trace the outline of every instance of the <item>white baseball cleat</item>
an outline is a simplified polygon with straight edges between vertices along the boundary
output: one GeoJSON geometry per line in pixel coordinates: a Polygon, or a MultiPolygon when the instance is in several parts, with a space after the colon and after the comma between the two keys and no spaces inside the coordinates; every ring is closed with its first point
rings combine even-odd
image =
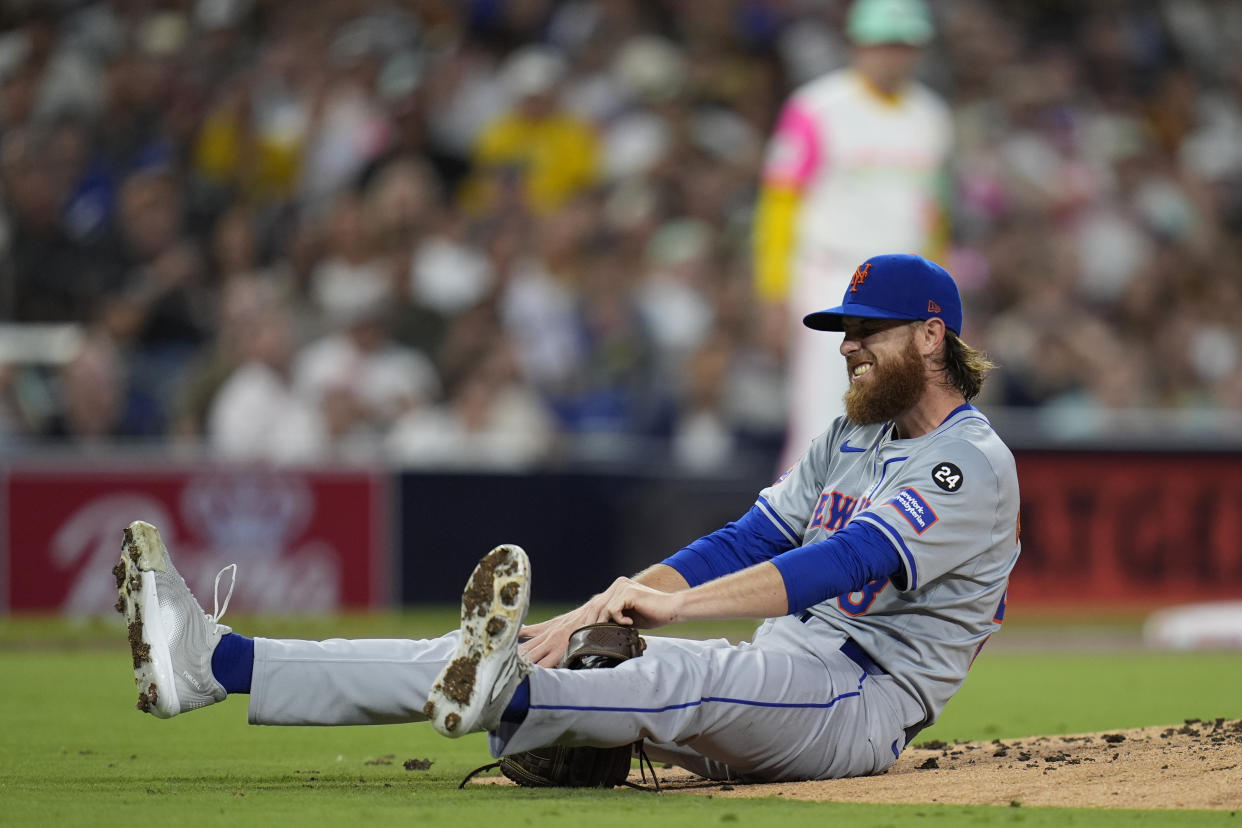
{"type": "Polygon", "coordinates": [[[157,529],[147,522],[135,521],[125,529],[120,563],[113,569],[120,595],[115,607],[126,618],[138,696],[137,709],[164,719],[223,700],[227,694],[211,672],[211,655],[222,636],[233,630],[217,622],[226,610],[235,585],[236,564],[223,568],[215,579],[215,613],[205,614],[172,563],[157,529]],[[218,591],[221,576],[231,568],[232,580],[223,608],[219,608],[218,591]]]}
{"type": "Polygon", "coordinates": [[[534,669],[530,660],[518,651],[519,633],[528,609],[530,593],[530,565],[525,553],[519,546],[508,544],[495,547],[476,566],[463,592],[461,615],[461,636],[454,656],[433,683],[424,712],[437,731],[446,736],[455,738],[472,732],[495,729],[505,708],[521,680],[534,669]]]}

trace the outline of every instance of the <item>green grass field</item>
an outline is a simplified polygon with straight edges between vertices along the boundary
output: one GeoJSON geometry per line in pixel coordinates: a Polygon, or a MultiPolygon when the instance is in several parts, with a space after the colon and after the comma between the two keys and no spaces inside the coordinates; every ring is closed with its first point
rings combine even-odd
{"type": "MultiPolygon", "coordinates": [[[[545,791],[483,786],[460,791],[455,786],[467,771],[490,760],[481,734],[450,742],[424,725],[336,728],[263,728],[247,726],[244,699],[235,699],[188,716],[162,722],[138,713],[120,617],[82,622],[32,619],[0,620],[0,825],[383,825],[392,824],[460,828],[476,825],[545,826],[552,828],[741,824],[763,828],[806,822],[859,826],[1056,825],[1242,825],[1242,813],[1121,811],[943,806],[909,806],[790,802],[773,797],[742,800],[621,790],[605,792],[545,791]],[[428,770],[405,770],[408,759],[431,761],[428,770]]],[[[1242,659],[1236,653],[1158,654],[1133,648],[1082,651],[1077,640],[1100,632],[1061,620],[1050,627],[1014,621],[1000,634],[1023,646],[991,643],[939,724],[918,739],[988,739],[1177,723],[1187,717],[1242,716],[1242,659]],[[1031,641],[1064,640],[1064,651],[1035,648],[1031,641]]],[[[309,619],[229,619],[239,631],[280,637],[425,636],[456,625],[455,608],[406,614],[309,619]]],[[[676,634],[743,636],[752,624],[675,629],[676,634]]],[[[1121,619],[1109,633],[1134,634],[1134,619],[1121,619]]]]}

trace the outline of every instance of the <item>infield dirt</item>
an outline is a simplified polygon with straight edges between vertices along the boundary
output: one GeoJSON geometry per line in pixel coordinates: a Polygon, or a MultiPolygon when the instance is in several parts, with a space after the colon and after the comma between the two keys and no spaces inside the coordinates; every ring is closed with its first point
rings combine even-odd
{"type": "Polygon", "coordinates": [[[667,791],[727,797],[778,796],[796,800],[889,803],[939,803],[984,805],[1242,810],[1242,720],[1218,719],[1206,722],[1195,719],[1175,726],[1072,735],[945,744],[916,742],[885,775],[824,781],[752,785],[711,783],[679,769],[661,770],[659,775],[667,791]]]}
{"type": "MultiPolygon", "coordinates": [[[[665,793],[723,797],[781,797],[793,800],[877,803],[926,803],[978,805],[1161,809],[1197,809],[1242,811],[1242,720],[1192,720],[1173,726],[1083,734],[958,743],[914,743],[888,772],[877,776],[823,781],[753,784],[712,782],[677,768],[657,770],[665,793]]],[[[513,784],[504,778],[477,779],[482,784],[513,784]]],[[[644,784],[636,768],[629,781],[644,784]]]]}

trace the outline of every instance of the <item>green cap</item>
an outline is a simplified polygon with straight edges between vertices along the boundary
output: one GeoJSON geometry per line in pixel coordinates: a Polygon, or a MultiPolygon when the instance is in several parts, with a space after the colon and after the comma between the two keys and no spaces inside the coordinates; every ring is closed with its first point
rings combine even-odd
{"type": "Polygon", "coordinates": [[[931,41],[934,29],[930,13],[923,0],[856,0],[849,14],[847,25],[847,35],[854,44],[862,46],[898,43],[921,47],[931,41]]]}

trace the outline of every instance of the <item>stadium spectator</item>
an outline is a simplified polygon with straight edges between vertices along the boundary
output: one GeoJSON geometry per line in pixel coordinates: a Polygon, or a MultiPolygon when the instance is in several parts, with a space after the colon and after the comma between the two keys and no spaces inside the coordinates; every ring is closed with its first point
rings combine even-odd
{"type": "Polygon", "coordinates": [[[411,410],[438,400],[441,389],[436,370],[429,357],[392,341],[386,323],[386,315],[391,303],[384,297],[375,297],[370,304],[339,311],[331,318],[340,328],[309,343],[296,355],[293,365],[293,389],[305,403],[319,407],[330,435],[345,456],[364,458],[375,457],[380,441],[398,419],[411,410]]]}
{"type": "Polygon", "coordinates": [[[86,339],[75,357],[60,368],[56,385],[61,403],[59,414],[49,424],[49,435],[65,440],[79,449],[86,447],[102,449],[111,441],[127,436],[126,408],[128,380],[121,355],[108,337],[98,334],[86,339]]]}
{"type": "Polygon", "coordinates": [[[394,423],[386,442],[386,453],[394,459],[412,466],[501,470],[523,470],[547,460],[554,444],[555,420],[540,397],[520,379],[511,345],[503,338],[491,338],[482,352],[470,359],[466,374],[458,378],[447,400],[442,405],[418,407],[406,413],[394,423]]]}
{"type": "Polygon", "coordinates": [[[332,448],[328,426],[319,406],[296,390],[291,375],[294,346],[292,319],[269,297],[255,296],[251,305],[239,311],[236,322],[238,364],[212,397],[206,428],[211,447],[220,457],[236,461],[309,462],[329,458],[332,448]]]}
{"type": "Polygon", "coordinates": [[[566,71],[565,59],[558,53],[546,47],[526,46],[514,52],[500,69],[499,82],[512,103],[509,109],[483,127],[473,153],[473,175],[463,194],[464,205],[479,213],[511,209],[545,213],[561,206],[596,183],[598,176],[598,139],[592,126],[564,109],[559,98],[566,71]]]}
{"type": "Polygon", "coordinates": [[[5,130],[0,140],[0,185],[4,195],[6,220],[0,220],[0,235],[5,240],[0,246],[0,307],[6,320],[21,322],[88,322],[99,316],[99,299],[117,280],[115,264],[100,252],[78,242],[62,223],[61,207],[66,197],[65,177],[58,173],[41,131],[33,127],[19,126],[5,130]]]}

